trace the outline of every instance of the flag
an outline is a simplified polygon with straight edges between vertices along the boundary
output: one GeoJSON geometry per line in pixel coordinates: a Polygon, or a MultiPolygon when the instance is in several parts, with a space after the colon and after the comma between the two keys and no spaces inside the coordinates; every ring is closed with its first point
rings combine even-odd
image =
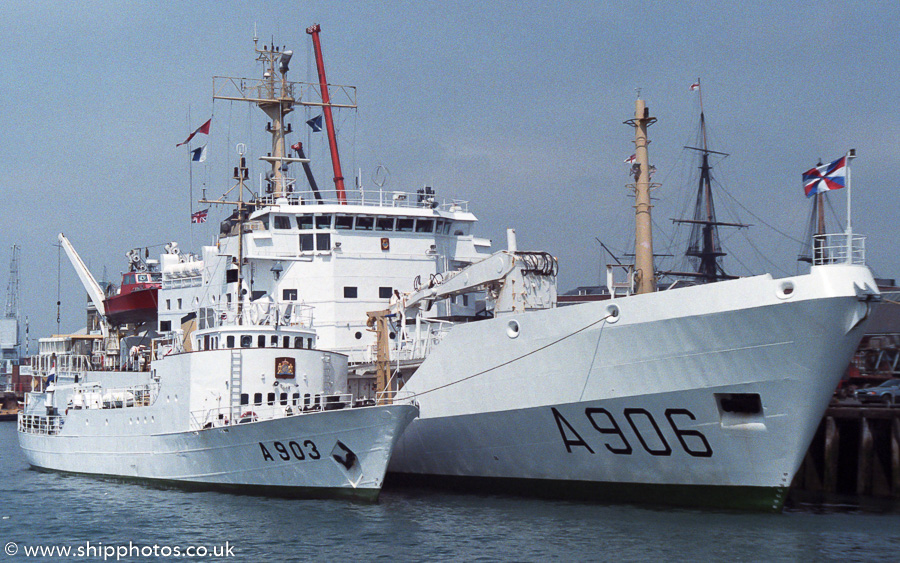
{"type": "Polygon", "coordinates": [[[311,119],[306,122],[312,130],[313,132],[317,132],[321,131],[322,127],[322,116],[321,114],[311,119]]]}
{"type": "Polygon", "coordinates": [[[634,163],[636,158],[636,154],[632,154],[632,155],[624,160],[624,162],[630,164],[634,163]]]}
{"type": "Polygon", "coordinates": [[[847,167],[846,156],[825,165],[821,165],[810,169],[802,174],[802,178],[804,186],[804,190],[807,197],[811,197],[816,194],[838,189],[844,188],[846,184],[847,167]]]}
{"type": "Polygon", "coordinates": [[[211,118],[189,135],[185,141],[176,145],[176,147],[181,146],[188,143],[195,135],[199,133],[208,135],[210,130],[211,122],[211,118]]]}
{"type": "Polygon", "coordinates": [[[202,210],[196,212],[191,215],[191,223],[205,223],[207,220],[208,212],[209,208],[202,210]]]}
{"type": "Polygon", "coordinates": [[[696,82],[691,85],[689,90],[691,91],[695,91],[700,89],[700,83],[698,82],[696,82]]]}
{"type": "Polygon", "coordinates": [[[191,161],[196,162],[205,162],[207,154],[206,151],[207,145],[203,145],[203,146],[196,149],[190,151],[191,157],[191,161]]]}
{"type": "Polygon", "coordinates": [[[299,153],[302,149],[302,143],[298,141],[295,144],[291,145],[291,149],[299,153]]]}

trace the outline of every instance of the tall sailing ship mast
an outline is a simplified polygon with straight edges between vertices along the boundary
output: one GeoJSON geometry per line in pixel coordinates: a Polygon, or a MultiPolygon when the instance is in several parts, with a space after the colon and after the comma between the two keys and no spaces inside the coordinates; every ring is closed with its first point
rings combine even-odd
{"type": "Polygon", "coordinates": [[[691,230],[687,249],[685,253],[697,271],[691,272],[665,272],[669,275],[695,278],[702,283],[709,283],[738,277],[727,273],[722,266],[722,258],[727,255],[722,248],[718,231],[719,226],[726,227],[745,228],[750,225],[738,223],[721,222],[716,219],[712,188],[712,166],[710,162],[710,154],[728,156],[728,154],[709,149],[702,99],[702,91],[699,80],[696,85],[700,95],[700,147],[685,146],[686,149],[699,152],[701,159],[699,168],[700,174],[694,211],[692,219],[673,219],[673,222],[691,224],[691,230]]]}

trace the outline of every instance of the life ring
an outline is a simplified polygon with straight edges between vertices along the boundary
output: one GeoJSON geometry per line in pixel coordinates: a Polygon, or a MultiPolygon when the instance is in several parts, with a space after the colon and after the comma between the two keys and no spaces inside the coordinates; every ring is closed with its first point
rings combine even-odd
{"type": "Polygon", "coordinates": [[[255,412],[251,411],[247,411],[242,413],[238,423],[242,424],[250,422],[257,422],[258,418],[255,412]]]}

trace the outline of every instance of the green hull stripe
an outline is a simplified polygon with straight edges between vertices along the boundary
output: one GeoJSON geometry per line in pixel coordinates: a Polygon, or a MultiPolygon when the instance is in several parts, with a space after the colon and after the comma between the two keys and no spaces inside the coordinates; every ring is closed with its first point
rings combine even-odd
{"type": "Polygon", "coordinates": [[[141,484],[155,488],[168,489],[176,489],[192,491],[215,491],[233,494],[282,498],[313,499],[331,499],[335,498],[373,502],[377,501],[381,489],[363,488],[311,487],[263,485],[247,485],[216,483],[204,483],[165,479],[158,479],[73,472],[38,467],[32,465],[32,469],[43,472],[83,476],[118,482],[141,484]]]}
{"type": "Polygon", "coordinates": [[[659,506],[671,506],[769,512],[781,512],[787,492],[785,488],[766,487],[694,485],[674,485],[526,479],[405,474],[389,472],[385,487],[423,486],[450,490],[466,493],[489,493],[512,494],[543,498],[659,506]]]}

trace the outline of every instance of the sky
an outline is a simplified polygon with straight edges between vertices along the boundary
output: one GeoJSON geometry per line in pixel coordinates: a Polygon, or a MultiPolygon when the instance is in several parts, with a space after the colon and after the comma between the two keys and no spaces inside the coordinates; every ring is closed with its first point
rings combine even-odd
{"type": "MultiPolygon", "coordinates": [[[[372,174],[379,165],[390,171],[385,189],[414,190],[430,184],[443,197],[467,200],[479,220],[477,233],[504,248],[506,228],[516,228],[520,250],[547,250],[560,259],[559,290],[600,283],[605,261],[598,239],[621,255],[633,249],[633,209],[625,160],[633,151],[633,130],[622,123],[633,115],[637,89],[658,121],[650,129],[650,160],[656,167],[653,217],[656,252],[683,254],[687,234],[670,220],[690,213],[696,170],[683,146],[696,143],[700,96],[688,88],[700,77],[711,147],[730,156],[714,161],[718,220],[750,223],[752,228],[721,233],[727,271],[741,276],[770,272],[778,278],[805,271],[796,261],[810,211],[800,180],[802,171],[856,148],[852,169],[853,230],[867,236],[867,261],[877,277],[900,278],[896,241],[900,155],[900,90],[900,2],[503,2],[447,1],[371,2],[343,1],[47,2],[6,2],[7,24],[0,29],[3,110],[0,114],[0,274],[6,283],[12,244],[21,246],[19,309],[29,320],[33,354],[36,338],[83,327],[85,292],[56,245],[57,232],[65,232],[96,277],[119,281],[127,250],[176,242],[187,251],[212,241],[225,210],[212,208],[208,224],[191,226],[189,216],[203,187],[212,198],[229,189],[237,142],[258,154],[265,150],[262,114],[239,103],[212,101],[212,76],[260,77],[252,52],[254,26],[261,40],[293,49],[292,81],[316,81],[307,26],[319,22],[329,83],[357,86],[358,109],[337,111],[339,146],[348,185],[359,171],[364,188],[374,189],[372,174]],[[188,165],[187,148],[174,146],[211,116],[207,163],[188,165]]],[[[320,186],[332,178],[324,134],[307,135],[301,108],[291,122],[306,145],[320,186]]],[[[829,231],[844,229],[847,190],[830,193],[829,231]]],[[[252,157],[251,177],[264,170],[252,157]]],[[[673,267],[675,258],[662,258],[660,268],[673,267]]]]}

